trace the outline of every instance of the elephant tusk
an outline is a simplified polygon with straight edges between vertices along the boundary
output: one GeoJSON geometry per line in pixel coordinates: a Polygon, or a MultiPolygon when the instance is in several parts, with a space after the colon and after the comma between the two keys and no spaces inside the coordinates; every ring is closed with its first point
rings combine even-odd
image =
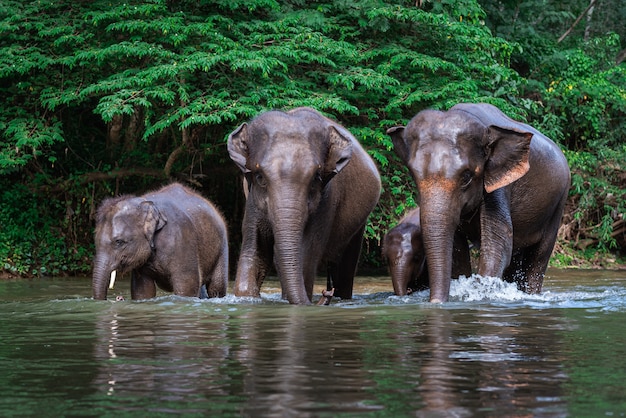
{"type": "Polygon", "coordinates": [[[116,277],[116,270],[113,270],[111,273],[109,287],[109,289],[113,289],[116,277]]]}

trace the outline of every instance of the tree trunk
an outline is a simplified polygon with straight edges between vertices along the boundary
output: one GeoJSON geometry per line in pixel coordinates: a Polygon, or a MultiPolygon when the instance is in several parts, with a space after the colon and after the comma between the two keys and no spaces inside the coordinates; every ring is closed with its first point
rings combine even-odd
{"type": "Polygon", "coordinates": [[[586,25],[584,35],[584,41],[588,41],[590,36],[591,30],[591,25],[594,8],[594,4],[596,0],[590,0],[590,4],[587,10],[586,17],[586,25]]]}

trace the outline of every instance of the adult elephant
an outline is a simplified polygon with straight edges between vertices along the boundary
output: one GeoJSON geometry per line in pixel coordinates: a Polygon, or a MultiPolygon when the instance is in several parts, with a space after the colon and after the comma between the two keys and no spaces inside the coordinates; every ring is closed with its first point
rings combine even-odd
{"type": "Polygon", "coordinates": [[[178,183],[174,183],[154,192],[139,197],[123,196],[104,200],[97,212],[95,239],[96,251],[92,285],[93,299],[107,299],[107,289],[113,285],[116,275],[131,271],[131,299],[143,299],[155,297],[157,287],[181,296],[200,297],[203,285],[208,297],[221,297],[226,294],[228,283],[228,245],[226,225],[220,213],[209,201],[178,183]]]}
{"type": "MultiPolygon", "coordinates": [[[[429,276],[424,247],[420,217],[420,208],[418,207],[409,211],[399,220],[398,224],[387,232],[383,239],[382,255],[387,262],[395,295],[402,296],[429,288],[429,276]]],[[[452,270],[452,277],[463,275],[467,276],[471,275],[471,267],[469,253],[463,252],[469,250],[466,243],[467,239],[461,230],[457,230],[453,247],[452,270]]]]}
{"type": "Polygon", "coordinates": [[[376,166],[357,140],[343,127],[310,108],[297,108],[287,112],[269,111],[238,127],[228,138],[228,149],[230,156],[244,174],[248,191],[242,227],[243,238],[234,289],[235,295],[258,297],[265,276],[274,262],[280,281],[283,295],[291,304],[310,304],[317,267],[320,262],[327,262],[329,281],[335,289],[334,294],[342,298],[351,298],[356,267],[361,248],[364,228],[368,217],[379,199],[381,184],[376,166]]]}
{"type": "Polygon", "coordinates": [[[393,127],[388,130],[397,153],[407,165],[417,185],[421,210],[420,218],[429,274],[431,303],[448,301],[452,267],[454,235],[460,231],[468,240],[480,242],[480,255],[478,273],[483,276],[499,277],[517,284],[520,289],[529,293],[539,293],[550,256],[554,246],[570,184],[570,173],[566,159],[556,144],[529,125],[510,119],[497,108],[488,104],[458,104],[446,112],[430,110],[421,111],[404,127],[393,127]]]}

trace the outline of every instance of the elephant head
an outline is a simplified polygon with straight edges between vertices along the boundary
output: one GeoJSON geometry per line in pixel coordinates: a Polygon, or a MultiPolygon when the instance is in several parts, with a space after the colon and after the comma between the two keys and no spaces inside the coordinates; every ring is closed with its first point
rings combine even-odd
{"type": "MultiPolygon", "coordinates": [[[[349,133],[339,126],[331,123],[313,110],[303,108],[286,113],[277,111],[266,112],[249,123],[245,123],[232,132],[228,139],[228,149],[230,156],[244,174],[248,190],[244,223],[266,224],[273,239],[273,257],[284,294],[291,304],[310,304],[308,292],[304,285],[303,266],[304,257],[310,256],[303,245],[303,234],[312,227],[307,223],[314,212],[324,213],[322,206],[334,204],[325,199],[329,182],[346,167],[352,157],[352,143],[349,133]]],[[[236,280],[235,295],[246,294],[247,290],[238,288],[243,281],[236,280]]]]}
{"type": "MultiPolygon", "coordinates": [[[[485,105],[458,105],[446,112],[428,110],[418,113],[406,127],[395,127],[388,130],[397,153],[407,165],[418,188],[421,213],[420,219],[429,274],[431,302],[443,302],[448,300],[453,260],[453,248],[455,233],[461,222],[471,220],[480,209],[486,195],[506,187],[526,174],[529,169],[530,143],[534,133],[519,129],[521,125],[507,118],[495,108],[485,105]]],[[[502,206],[502,219],[510,225],[510,215],[507,204],[502,206]]],[[[510,230],[486,231],[483,225],[481,234],[490,233],[512,235],[510,230]]],[[[500,254],[506,267],[510,258],[510,254],[500,254]]]]}
{"type": "Polygon", "coordinates": [[[96,253],[94,265],[92,288],[94,299],[107,299],[107,289],[115,279],[117,273],[124,273],[145,264],[152,254],[154,247],[154,236],[168,221],[152,202],[141,198],[124,196],[105,200],[97,211],[95,237],[96,253]]]}

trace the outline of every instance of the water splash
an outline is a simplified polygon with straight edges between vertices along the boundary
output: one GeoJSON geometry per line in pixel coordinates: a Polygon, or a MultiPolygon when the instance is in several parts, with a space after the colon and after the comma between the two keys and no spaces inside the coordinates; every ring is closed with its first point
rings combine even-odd
{"type": "Polygon", "coordinates": [[[515,284],[503,281],[502,279],[495,277],[485,277],[475,274],[469,277],[463,276],[451,282],[450,295],[450,301],[459,301],[466,302],[499,300],[508,301],[517,301],[527,299],[531,296],[519,290],[515,284]]]}

